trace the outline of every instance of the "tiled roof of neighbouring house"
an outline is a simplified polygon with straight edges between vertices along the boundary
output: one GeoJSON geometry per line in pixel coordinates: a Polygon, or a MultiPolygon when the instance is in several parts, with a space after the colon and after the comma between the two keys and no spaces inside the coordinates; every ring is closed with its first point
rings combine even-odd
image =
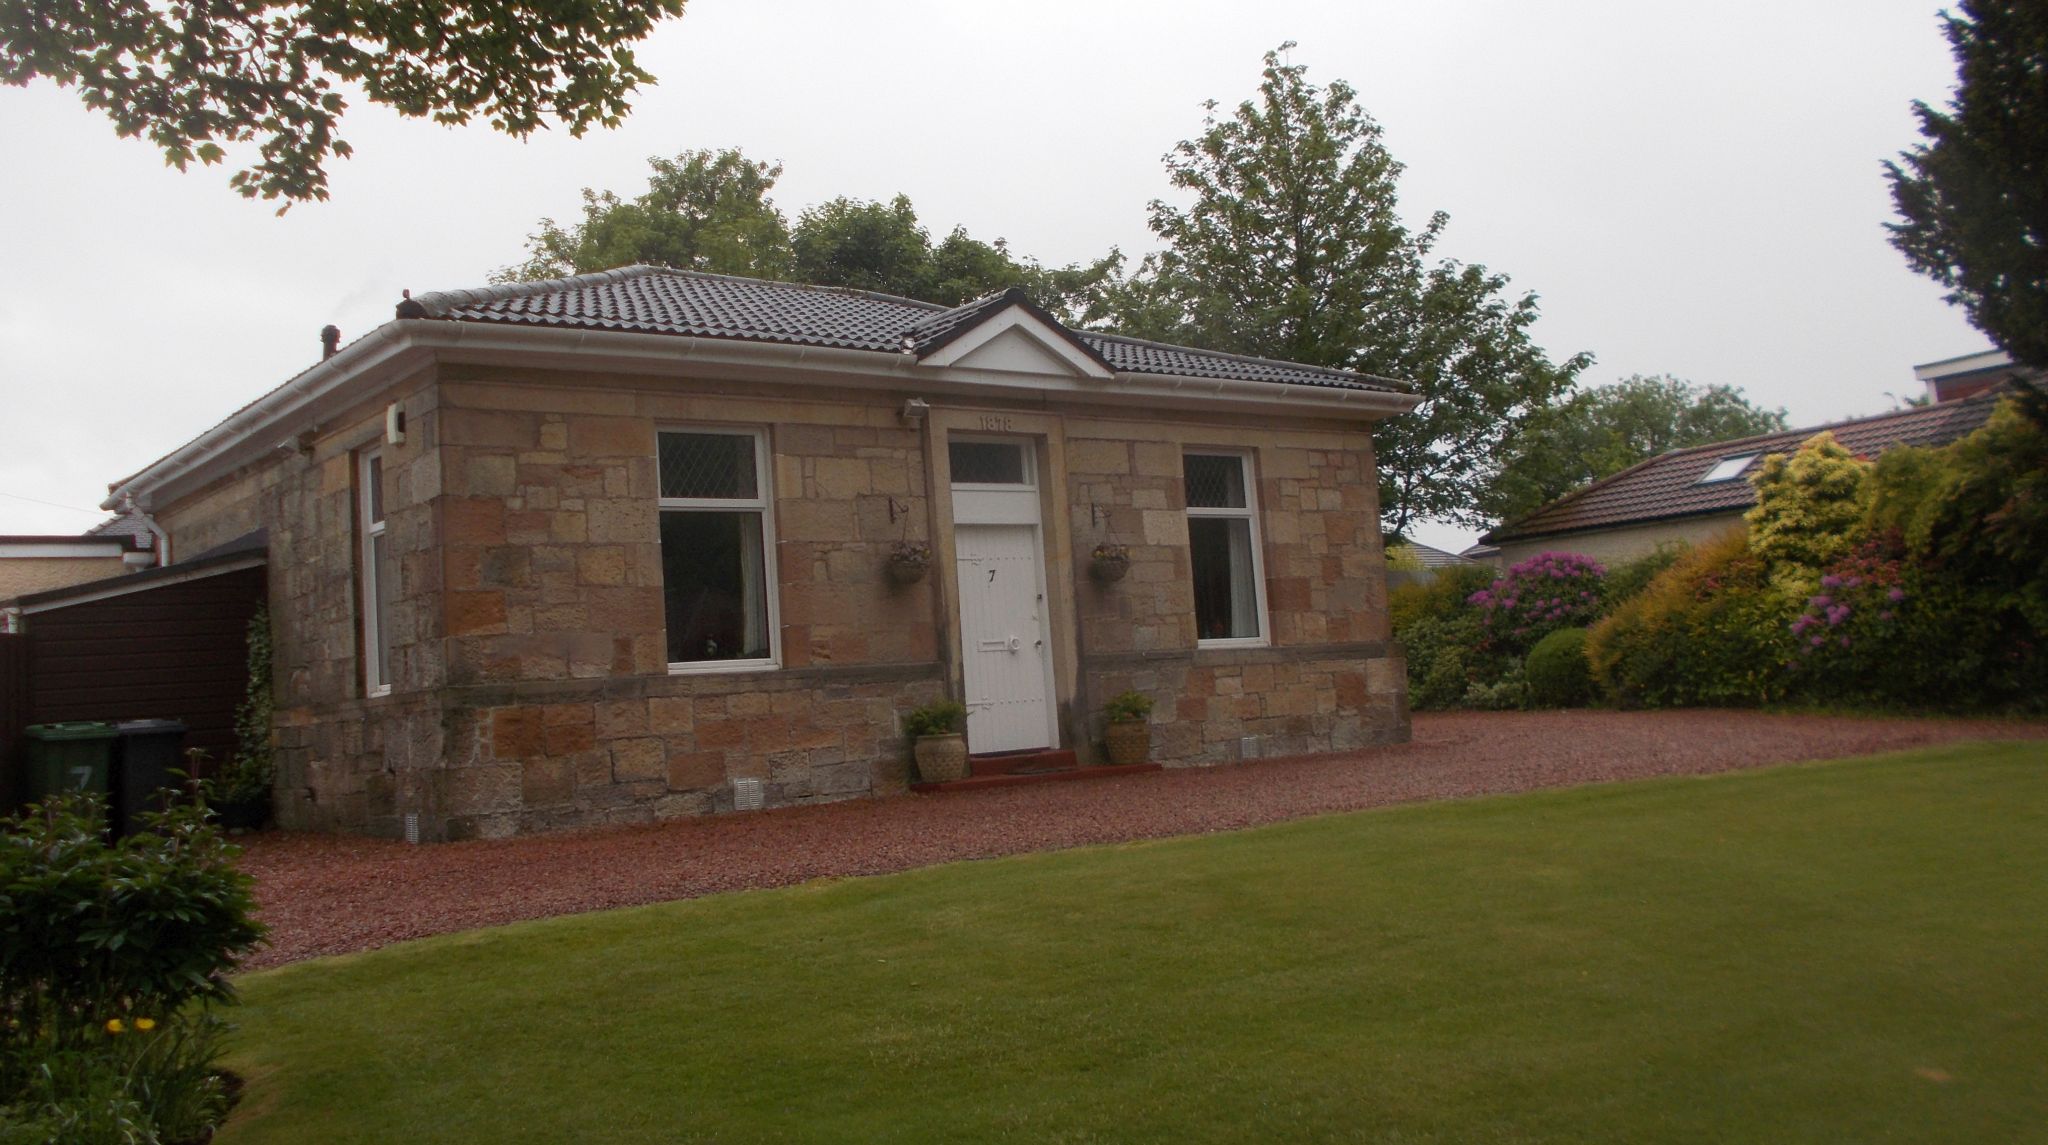
{"type": "MultiPolygon", "coordinates": [[[[776,282],[646,266],[634,266],[562,279],[424,294],[401,305],[400,316],[679,335],[895,353],[926,354],[1015,302],[1029,303],[1019,292],[1007,291],[951,308],[862,290],[776,282]]],[[[1403,383],[1358,373],[1196,349],[1067,328],[1032,305],[1033,312],[1116,372],[1288,384],[1397,393],[1410,392],[1403,383]]]]}
{"type": "Polygon", "coordinates": [[[1794,452],[1808,438],[1825,431],[1856,456],[1871,460],[1893,445],[1935,446],[1952,442],[1982,427],[2002,395],[1993,392],[1966,399],[1835,423],[1670,451],[1596,482],[1484,535],[1485,544],[1685,517],[1746,510],[1755,504],[1755,491],[1748,479],[1763,455],[1794,452]],[[1711,473],[1723,479],[1703,483],[1711,473]]]}
{"type": "Polygon", "coordinates": [[[1416,542],[1405,542],[1398,548],[1404,551],[1425,568],[1457,567],[1477,563],[1466,557],[1416,542]]]}
{"type": "Polygon", "coordinates": [[[152,547],[156,539],[149,526],[147,517],[139,511],[131,510],[123,514],[109,519],[88,530],[84,535],[90,537],[120,538],[130,541],[137,549],[152,547]]]}

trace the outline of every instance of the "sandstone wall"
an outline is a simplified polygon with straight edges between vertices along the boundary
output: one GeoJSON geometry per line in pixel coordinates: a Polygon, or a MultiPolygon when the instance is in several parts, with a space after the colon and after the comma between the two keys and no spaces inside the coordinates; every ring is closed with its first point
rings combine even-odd
{"type": "Polygon", "coordinates": [[[276,452],[179,502],[153,510],[182,561],[259,528],[268,530],[270,612],[273,619],[278,779],[276,806],[280,823],[291,828],[397,834],[406,812],[427,812],[443,755],[440,706],[443,681],[438,503],[442,495],[435,392],[428,379],[420,379],[315,431],[307,453],[276,452]],[[372,446],[382,448],[388,540],[400,569],[391,604],[392,692],[369,698],[364,690],[357,513],[357,456],[372,446]],[[409,417],[405,445],[383,445],[384,405],[401,400],[409,417]]]}
{"type": "Polygon", "coordinates": [[[495,835],[581,824],[644,821],[732,808],[734,780],[758,779],[770,806],[903,790],[906,759],[896,715],[943,692],[931,582],[894,586],[883,569],[896,540],[928,538],[924,462],[918,432],[897,422],[893,407],[813,396],[765,399],[740,387],[698,387],[473,371],[449,377],[442,389],[447,528],[448,760],[439,800],[449,836],[495,835]],[[666,657],[655,450],[657,427],[766,428],[770,450],[782,669],[670,675],[666,657]]]}
{"type": "Polygon", "coordinates": [[[1203,764],[1406,740],[1408,733],[1404,670],[1390,637],[1371,438],[1360,428],[1251,429],[1195,419],[1135,421],[1069,417],[1067,453],[1081,625],[1081,682],[1088,711],[1127,688],[1154,697],[1154,758],[1169,763],[1203,764]],[[1268,612],[1268,648],[1198,648],[1196,639],[1182,457],[1206,449],[1244,452],[1253,462],[1268,612]],[[1104,585],[1089,580],[1085,555],[1103,541],[1128,545],[1132,564],[1125,580],[1104,585]]]}
{"type": "MultiPolygon", "coordinates": [[[[899,714],[958,687],[960,659],[949,617],[949,496],[933,484],[948,431],[990,420],[951,400],[923,426],[898,420],[903,395],[448,365],[404,394],[411,440],[386,452],[389,534],[402,570],[393,606],[394,686],[389,697],[363,697],[354,458],[380,435],[384,397],[319,432],[310,456],[272,457],[159,514],[186,556],[260,526],[270,529],[272,605],[278,624],[280,819],[294,827],[396,834],[411,814],[425,839],[481,837],[728,811],[742,781],[757,781],[768,806],[900,792],[908,779],[899,714]],[[770,443],[781,668],[672,674],[667,663],[656,461],[659,428],[762,427],[770,443]],[[898,586],[884,572],[898,540],[930,540],[939,554],[926,581],[898,586]]],[[[1043,473],[1050,616],[1066,745],[1093,758],[1102,700],[1129,687],[1155,696],[1155,759],[1182,765],[1351,747],[1406,738],[1404,674],[1388,635],[1370,436],[1355,423],[1253,428],[1239,420],[1153,412],[1143,420],[1050,402],[989,406],[1036,443],[1043,473]],[[1253,457],[1268,607],[1266,648],[1197,648],[1180,458],[1191,447],[1245,450],[1253,457]],[[1089,578],[1087,553],[1104,540],[1130,546],[1131,574],[1113,585],[1089,578]]]]}

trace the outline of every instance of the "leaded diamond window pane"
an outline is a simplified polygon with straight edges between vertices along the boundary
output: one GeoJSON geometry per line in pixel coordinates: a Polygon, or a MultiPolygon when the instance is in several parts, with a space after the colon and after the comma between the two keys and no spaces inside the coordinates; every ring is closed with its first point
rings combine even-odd
{"type": "Polygon", "coordinates": [[[755,455],[756,437],[750,434],[667,432],[659,435],[660,492],[662,497],[677,498],[753,500],[759,496],[755,455]]]}
{"type": "Polygon", "coordinates": [[[949,444],[949,452],[952,480],[955,484],[990,484],[1021,485],[1027,483],[1023,449],[1020,443],[956,441],[949,444]]]}
{"type": "Polygon", "coordinates": [[[1187,506],[1193,508],[1243,508],[1247,506],[1243,462],[1240,457],[1190,454],[1184,457],[1184,475],[1187,506]]]}

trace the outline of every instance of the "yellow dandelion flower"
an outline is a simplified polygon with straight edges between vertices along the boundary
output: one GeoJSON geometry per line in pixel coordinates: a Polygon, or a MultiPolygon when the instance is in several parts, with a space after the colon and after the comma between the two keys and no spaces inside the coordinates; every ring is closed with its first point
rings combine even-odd
{"type": "Polygon", "coordinates": [[[155,1028],[157,1023],[151,1018],[143,1017],[135,1020],[134,1025],[135,1029],[142,1032],[148,1032],[155,1028]]]}
{"type": "Polygon", "coordinates": [[[105,1024],[105,1028],[108,1033],[114,1035],[118,1035],[124,1032],[126,1028],[121,1019],[117,1018],[113,1018],[108,1020],[105,1024]]]}

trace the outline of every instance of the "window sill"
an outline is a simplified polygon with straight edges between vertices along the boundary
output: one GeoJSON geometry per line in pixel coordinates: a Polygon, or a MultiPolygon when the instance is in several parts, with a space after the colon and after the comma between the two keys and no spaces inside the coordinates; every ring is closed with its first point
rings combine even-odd
{"type": "Polygon", "coordinates": [[[1249,638],[1226,638],[1198,639],[1196,646],[1198,650],[1265,648],[1271,646],[1268,638],[1261,636],[1249,638]]]}
{"type": "Polygon", "coordinates": [[[668,675],[730,674],[779,670],[781,666],[776,659],[761,660],[669,663],[668,675]]]}

